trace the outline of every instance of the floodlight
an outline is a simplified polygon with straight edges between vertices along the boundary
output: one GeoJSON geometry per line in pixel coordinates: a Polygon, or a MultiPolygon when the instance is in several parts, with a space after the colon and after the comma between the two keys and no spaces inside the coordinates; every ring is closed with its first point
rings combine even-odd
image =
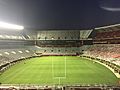
{"type": "Polygon", "coordinates": [[[10,54],[7,52],[3,52],[8,55],[10,54]]]}
{"type": "Polygon", "coordinates": [[[15,30],[23,30],[25,28],[22,26],[17,25],[4,22],[0,21],[0,28],[5,29],[7,29],[10,30],[8,29],[12,30],[10,29],[15,30]]]}
{"type": "Polygon", "coordinates": [[[20,53],[24,53],[22,51],[18,51],[20,53]]]}
{"type": "Polygon", "coordinates": [[[55,37],[52,37],[52,41],[54,38],[55,37]]]}
{"type": "Polygon", "coordinates": [[[24,50],[28,53],[30,52],[28,50],[24,50]]]}
{"type": "Polygon", "coordinates": [[[0,35],[0,38],[3,38],[3,35],[0,35]]]}
{"type": "Polygon", "coordinates": [[[15,53],[17,52],[13,51],[10,53],[17,54],[15,53]]]}

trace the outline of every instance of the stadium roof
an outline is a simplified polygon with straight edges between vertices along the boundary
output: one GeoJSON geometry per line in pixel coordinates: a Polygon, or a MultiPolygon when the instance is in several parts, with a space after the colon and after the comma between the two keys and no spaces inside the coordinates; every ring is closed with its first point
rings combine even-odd
{"type": "Polygon", "coordinates": [[[115,31],[120,30],[120,24],[115,24],[113,25],[112,25],[100,27],[95,28],[95,30],[104,31],[115,31]]]}
{"type": "Polygon", "coordinates": [[[90,29],[98,27],[111,25],[115,24],[120,23],[120,0],[0,0],[0,13],[1,13],[0,17],[0,21],[10,22],[13,23],[20,25],[22,25],[28,28],[45,29],[90,29]]]}

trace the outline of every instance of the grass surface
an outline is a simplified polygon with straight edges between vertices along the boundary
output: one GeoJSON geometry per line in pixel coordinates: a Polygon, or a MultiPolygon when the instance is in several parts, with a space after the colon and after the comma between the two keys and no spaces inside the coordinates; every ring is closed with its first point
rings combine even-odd
{"type": "Polygon", "coordinates": [[[99,84],[117,84],[119,80],[110,70],[103,66],[97,63],[93,63],[92,61],[79,57],[73,56],[45,56],[47,57],[32,58],[29,60],[23,61],[11,67],[7,70],[1,75],[0,76],[0,82],[3,84],[39,84],[43,85],[62,84],[99,84]]]}

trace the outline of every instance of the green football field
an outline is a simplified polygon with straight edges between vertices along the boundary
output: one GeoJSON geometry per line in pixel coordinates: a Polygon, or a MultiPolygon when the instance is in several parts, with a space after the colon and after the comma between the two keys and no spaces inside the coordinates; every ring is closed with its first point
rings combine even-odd
{"type": "Polygon", "coordinates": [[[93,63],[93,62],[87,59],[79,57],[73,56],[44,56],[46,57],[42,57],[32,58],[25,61],[23,61],[15,65],[14,65],[8,69],[3,73],[0,76],[0,83],[5,84],[32,84],[47,85],[51,85],[66,84],[70,85],[83,84],[110,84],[110,85],[114,84],[114,85],[118,83],[119,80],[110,70],[103,66],[97,63],[93,63]]]}

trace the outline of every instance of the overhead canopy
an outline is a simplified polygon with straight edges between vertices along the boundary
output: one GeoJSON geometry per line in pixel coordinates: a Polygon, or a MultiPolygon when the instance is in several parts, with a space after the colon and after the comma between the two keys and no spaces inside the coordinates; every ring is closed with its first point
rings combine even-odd
{"type": "Polygon", "coordinates": [[[104,31],[115,31],[120,30],[120,24],[113,24],[115,25],[111,25],[100,27],[95,28],[95,30],[104,31]]]}

